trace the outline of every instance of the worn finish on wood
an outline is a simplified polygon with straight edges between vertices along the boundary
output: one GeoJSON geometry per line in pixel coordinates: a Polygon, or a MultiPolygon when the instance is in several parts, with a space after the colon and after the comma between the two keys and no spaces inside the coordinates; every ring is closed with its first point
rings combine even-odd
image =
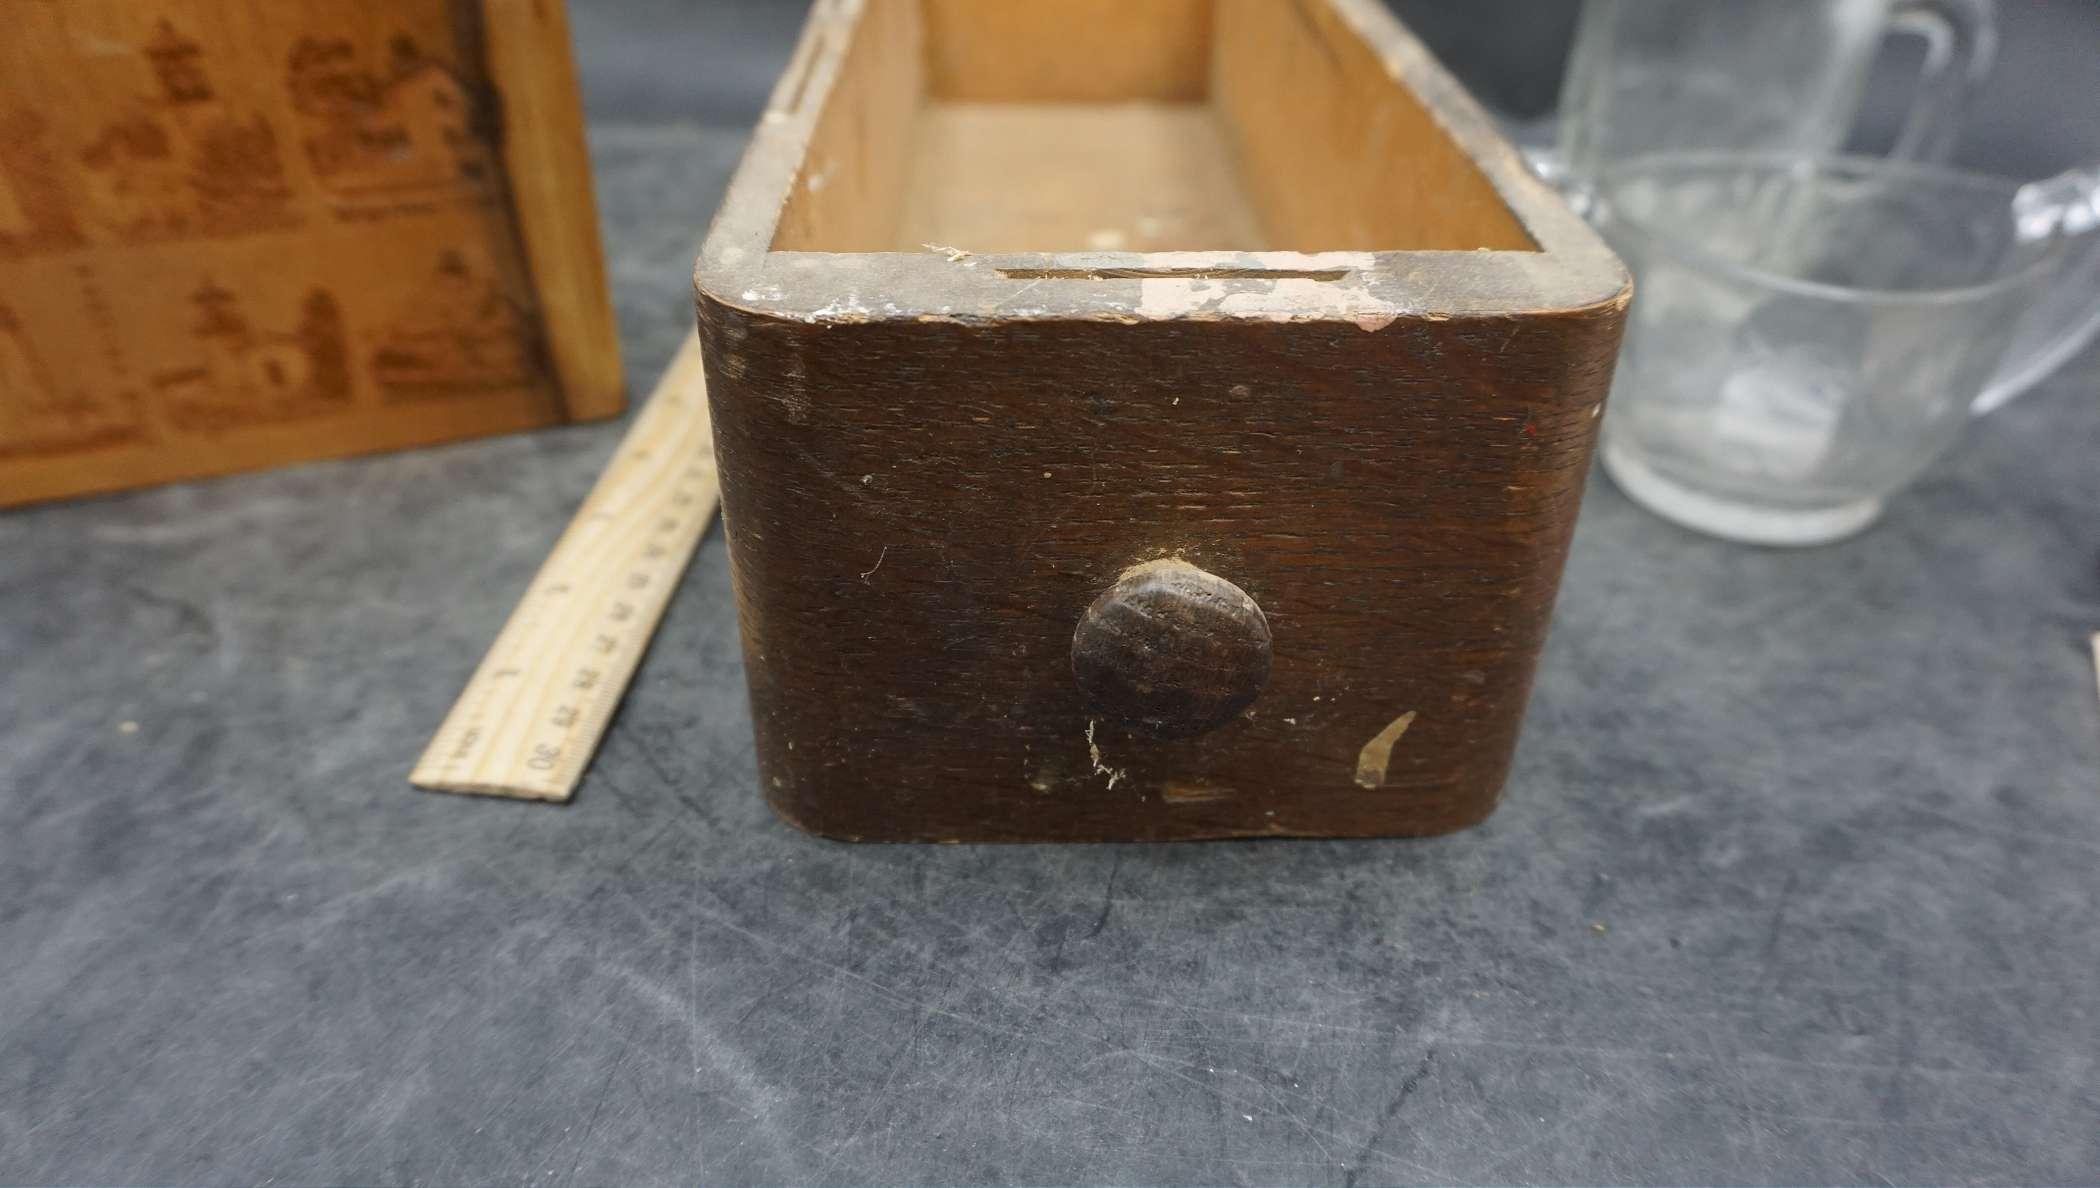
{"type": "Polygon", "coordinates": [[[1190,737],[1224,725],[1253,703],[1267,682],[1271,666],[1271,634],[1258,605],[1235,584],[1178,559],[1164,559],[1133,567],[1085,611],[1072,639],[1072,673],[1091,705],[1112,723],[1160,738],[1190,737]]]}
{"type": "Polygon", "coordinates": [[[598,242],[564,9],[559,0],[389,0],[357,5],[307,0],[259,5],[223,0],[0,0],[0,352],[0,505],[610,415],[622,407],[619,361],[598,242]]]}
{"type": "MultiPolygon", "coordinates": [[[[1384,11],[1370,0],[1214,0],[1209,81],[1199,101],[1164,103],[1146,89],[1001,92],[1012,108],[948,90],[942,5],[912,0],[821,3],[702,252],[699,306],[764,783],[776,808],[808,829],[848,839],[1002,840],[1432,833],[1477,821],[1492,809],[1514,745],[1585,474],[1630,289],[1618,262],[1495,135],[1488,120],[1384,11]],[[1163,714],[1107,715],[1073,670],[1074,628],[1130,567],[1169,557],[1226,577],[1258,605],[1270,632],[1270,673],[1258,699],[1212,731],[1160,739],[1163,714]],[[914,223],[913,174],[927,172],[925,132],[955,118],[1094,120],[1119,101],[1164,119],[1214,119],[1234,152],[1217,163],[1230,183],[1173,189],[1212,200],[1182,224],[1218,234],[1220,201],[1243,205],[1259,244],[1177,241],[1187,251],[1111,251],[1162,218],[1141,187],[1091,180],[1086,221],[1052,226],[1036,199],[1058,181],[1060,154],[938,165],[983,196],[963,215],[914,223]],[[940,233],[917,251],[894,250],[904,235],[940,233]],[[1282,198],[1294,173],[1325,180],[1282,198]],[[1406,174],[1405,186],[1341,192],[1406,174]]],[[[1054,79],[1055,37],[978,43],[1016,78],[1054,79]]],[[[1086,173],[1159,166],[1136,137],[1086,173]]],[[[1172,7],[1118,8],[1142,41],[1172,7]]]]}

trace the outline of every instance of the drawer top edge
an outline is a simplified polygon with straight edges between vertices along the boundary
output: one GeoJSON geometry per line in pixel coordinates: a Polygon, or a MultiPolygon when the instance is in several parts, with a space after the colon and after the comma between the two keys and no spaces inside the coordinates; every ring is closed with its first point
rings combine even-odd
{"type": "Polygon", "coordinates": [[[1480,251],[977,254],[932,246],[919,253],[742,252],[735,244],[710,241],[694,269],[696,294],[703,300],[765,318],[812,323],[858,323],[874,321],[1221,321],[1354,323],[1371,330],[1399,320],[1580,314],[1623,309],[1632,295],[1631,279],[1616,257],[1601,251],[1578,267],[1549,252],[1480,251]]]}

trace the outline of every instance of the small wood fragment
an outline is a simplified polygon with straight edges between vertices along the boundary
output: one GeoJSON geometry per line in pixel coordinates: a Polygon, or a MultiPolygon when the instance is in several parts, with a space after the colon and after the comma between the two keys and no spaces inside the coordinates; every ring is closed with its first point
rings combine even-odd
{"type": "Polygon", "coordinates": [[[1367,789],[1383,787],[1393,749],[1415,720],[1418,712],[1410,710],[1396,718],[1365,744],[1359,754],[1355,780],[1358,785],[1367,789]]]}

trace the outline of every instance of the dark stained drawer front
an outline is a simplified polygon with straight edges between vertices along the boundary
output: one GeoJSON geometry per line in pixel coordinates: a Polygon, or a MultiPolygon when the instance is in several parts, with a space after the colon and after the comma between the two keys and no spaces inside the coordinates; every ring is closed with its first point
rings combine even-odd
{"type": "Polygon", "coordinates": [[[826,836],[874,840],[1078,840],[1434,834],[1480,820],[1494,807],[1514,746],[1578,505],[1630,287],[1616,259],[1521,164],[1484,115],[1373,0],[1046,0],[1026,6],[951,0],[820,2],[702,252],[696,286],[765,792],[789,820],[826,836]]]}

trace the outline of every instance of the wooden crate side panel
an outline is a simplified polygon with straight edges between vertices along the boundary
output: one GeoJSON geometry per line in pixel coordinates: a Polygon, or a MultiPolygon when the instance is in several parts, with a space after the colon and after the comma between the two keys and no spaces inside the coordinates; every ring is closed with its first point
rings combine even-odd
{"type": "MultiPolygon", "coordinates": [[[[363,5],[101,0],[0,0],[0,277],[0,505],[522,428],[617,410],[605,384],[609,321],[585,334],[598,345],[579,349],[548,321],[606,305],[602,280],[544,282],[517,219],[502,130],[519,119],[504,107],[485,55],[486,28],[478,3],[407,0],[363,5]],[[595,377],[570,393],[564,373],[595,377]],[[567,361],[598,353],[596,369],[567,361]]],[[[538,114],[559,114],[561,96],[548,94],[538,114]]],[[[574,207],[589,216],[588,186],[574,207]]]]}
{"type": "Polygon", "coordinates": [[[503,152],[515,215],[544,323],[550,361],[567,419],[586,420],[618,415],[624,407],[624,381],[597,213],[567,11],[564,0],[482,0],[490,76],[502,111],[503,152]]]}

